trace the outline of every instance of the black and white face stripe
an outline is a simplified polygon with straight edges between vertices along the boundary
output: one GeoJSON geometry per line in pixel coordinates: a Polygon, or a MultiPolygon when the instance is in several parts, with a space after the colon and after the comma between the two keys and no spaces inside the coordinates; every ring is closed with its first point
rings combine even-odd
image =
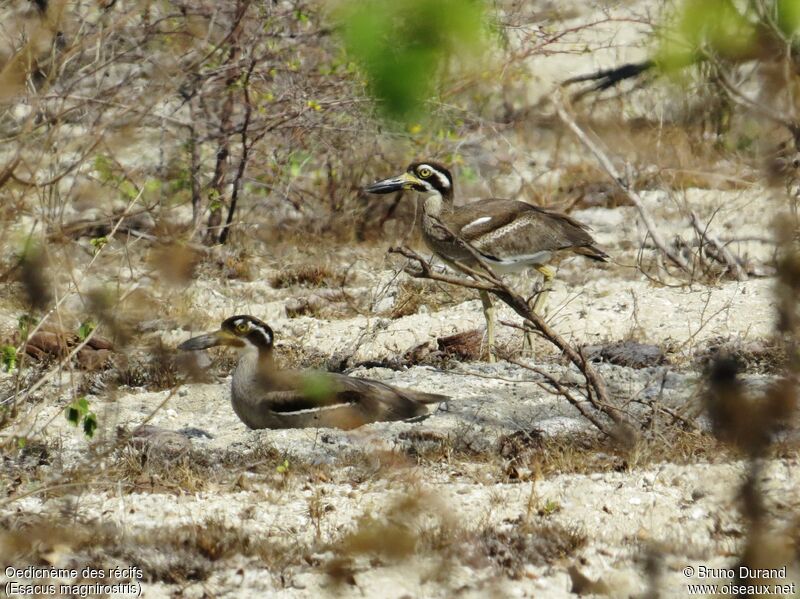
{"type": "Polygon", "coordinates": [[[272,347],[273,341],[273,337],[271,329],[257,326],[251,328],[246,339],[258,347],[263,347],[267,348],[272,347]]]}
{"type": "Polygon", "coordinates": [[[444,196],[448,196],[452,195],[452,176],[447,168],[440,164],[428,161],[430,162],[423,162],[413,163],[408,167],[407,172],[415,176],[425,187],[428,193],[433,193],[438,192],[444,196]]]}
{"type": "Polygon", "coordinates": [[[439,189],[449,189],[451,186],[450,178],[436,167],[425,163],[416,167],[416,175],[430,185],[432,181],[437,181],[438,184],[432,186],[439,189]]]}
{"type": "Polygon", "coordinates": [[[228,318],[224,321],[221,328],[248,342],[257,348],[271,348],[274,341],[274,334],[271,328],[264,322],[254,317],[247,315],[239,315],[228,318]]]}

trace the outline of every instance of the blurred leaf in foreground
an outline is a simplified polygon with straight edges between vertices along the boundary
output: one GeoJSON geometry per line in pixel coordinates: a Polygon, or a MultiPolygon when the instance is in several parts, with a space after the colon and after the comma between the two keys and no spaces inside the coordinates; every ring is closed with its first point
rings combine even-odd
{"type": "Polygon", "coordinates": [[[800,33],[800,0],[776,0],[764,3],[763,14],[750,5],[727,0],[685,0],[678,8],[672,20],[661,32],[655,63],[667,72],[674,72],[702,59],[704,54],[711,54],[726,60],[738,62],[781,52],[780,45],[786,42],[797,44],[800,33]],[[772,15],[779,37],[766,19],[765,15],[772,15]],[[778,37],[783,39],[776,45],[778,37]]]}
{"type": "Polygon", "coordinates": [[[82,322],[78,328],[77,333],[80,341],[84,341],[91,333],[96,327],[96,324],[90,320],[82,322]]]}
{"type": "Polygon", "coordinates": [[[364,71],[371,94],[378,100],[381,110],[389,117],[402,120],[411,117],[431,95],[443,67],[454,57],[461,59],[479,56],[484,42],[484,4],[478,0],[343,0],[337,12],[337,17],[348,52],[358,61],[364,71]]]}
{"type": "Polygon", "coordinates": [[[3,345],[0,349],[0,364],[5,372],[11,372],[16,368],[17,362],[17,355],[16,348],[11,345],[3,345]]]}
{"type": "Polygon", "coordinates": [[[776,5],[776,22],[782,33],[788,37],[795,37],[795,43],[800,36],[800,0],[777,0],[776,5]]]}

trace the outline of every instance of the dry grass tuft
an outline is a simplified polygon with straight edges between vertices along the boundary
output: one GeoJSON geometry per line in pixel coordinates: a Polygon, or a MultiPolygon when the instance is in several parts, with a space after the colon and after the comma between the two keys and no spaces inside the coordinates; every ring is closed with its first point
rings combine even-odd
{"type": "Polygon", "coordinates": [[[411,279],[405,279],[398,284],[396,299],[391,309],[387,315],[391,318],[395,319],[419,313],[420,309],[424,306],[430,311],[435,312],[471,299],[475,299],[475,294],[466,289],[450,286],[446,286],[429,281],[422,281],[411,279]]]}
{"type": "MultiPolygon", "coordinates": [[[[111,481],[119,481],[126,485],[134,492],[151,492],[155,493],[214,490],[222,486],[232,487],[238,485],[241,473],[247,472],[271,483],[279,484],[281,477],[275,477],[276,469],[287,458],[270,445],[259,445],[254,451],[246,453],[235,450],[209,451],[192,447],[190,443],[174,443],[175,439],[156,434],[143,437],[134,435],[132,443],[121,449],[116,459],[103,476],[111,481]]],[[[303,471],[303,464],[292,459],[292,470],[298,474],[303,471]]],[[[180,433],[163,431],[174,436],[184,436],[180,433]]]]}
{"type": "Polygon", "coordinates": [[[312,316],[332,319],[352,316],[358,312],[358,299],[347,293],[342,289],[321,289],[304,296],[296,296],[287,300],[285,304],[286,315],[290,318],[295,318],[301,316],[312,316]]]}
{"type": "Polygon", "coordinates": [[[502,528],[486,528],[477,535],[478,548],[494,565],[510,577],[516,579],[521,578],[525,573],[525,568],[530,564],[538,566],[551,565],[557,561],[572,556],[588,543],[587,533],[578,527],[567,527],[554,523],[531,523],[520,518],[506,523],[502,528]]]}
{"type": "MultiPolygon", "coordinates": [[[[488,360],[488,347],[485,341],[485,329],[473,329],[451,335],[437,338],[435,345],[431,342],[427,341],[412,347],[403,354],[402,363],[410,366],[423,364],[446,368],[448,364],[482,360],[488,360]]],[[[496,349],[500,356],[513,355],[507,344],[497,344],[496,349]]]]}
{"type": "Polygon", "coordinates": [[[300,286],[315,288],[337,286],[343,286],[345,277],[342,273],[338,273],[323,265],[314,265],[307,264],[291,267],[286,267],[269,279],[271,286],[278,289],[300,286]]]}
{"type": "Polygon", "coordinates": [[[181,244],[173,243],[155,249],[149,257],[150,266],[156,269],[162,281],[169,284],[181,286],[191,283],[197,275],[197,271],[203,256],[197,251],[181,244]]]}
{"type": "Polygon", "coordinates": [[[353,576],[356,570],[356,563],[359,559],[368,558],[372,566],[404,560],[422,552],[430,553],[434,550],[442,550],[442,530],[448,530],[446,546],[452,542],[452,526],[445,507],[437,496],[423,492],[415,487],[408,487],[406,492],[396,497],[381,511],[376,513],[368,509],[355,521],[354,528],[346,532],[328,547],[335,557],[325,566],[325,570],[334,582],[353,584],[353,576]]]}
{"type": "Polygon", "coordinates": [[[131,387],[141,387],[153,391],[173,388],[181,382],[180,371],[178,363],[179,357],[173,348],[165,346],[160,339],[156,339],[147,350],[131,354],[120,360],[116,372],[116,383],[131,387]]]}
{"type": "Polygon", "coordinates": [[[537,520],[532,522],[523,517],[505,521],[498,527],[484,525],[476,527],[454,516],[439,497],[410,486],[406,492],[391,502],[380,512],[366,511],[356,522],[354,528],[328,547],[335,557],[325,564],[325,571],[338,583],[354,584],[354,576],[358,569],[359,560],[368,559],[371,566],[400,561],[422,555],[438,564],[434,577],[444,581],[453,574],[452,565],[460,563],[479,568],[489,566],[513,578],[520,578],[528,565],[550,565],[561,559],[573,555],[587,543],[588,536],[580,529],[537,520]]]}
{"type": "Polygon", "coordinates": [[[36,518],[32,521],[8,521],[0,523],[0,551],[16,565],[57,563],[65,555],[69,555],[72,563],[97,569],[112,567],[120,560],[128,564],[136,564],[143,572],[145,581],[184,584],[189,581],[207,580],[216,569],[225,567],[223,561],[239,556],[256,559],[275,575],[276,582],[281,583],[284,569],[301,562],[308,549],[294,542],[290,544],[279,543],[248,531],[245,526],[230,526],[218,520],[210,519],[200,523],[168,528],[140,529],[123,533],[111,524],[89,521],[76,525],[55,525],[43,519],[36,518]]]}
{"type": "Polygon", "coordinates": [[[519,431],[502,436],[499,440],[494,458],[500,460],[500,470],[508,480],[515,481],[534,480],[541,476],[569,473],[586,474],[600,472],[614,472],[627,471],[667,462],[681,464],[702,461],[713,463],[733,458],[734,454],[717,441],[712,434],[671,429],[659,437],[644,437],[629,448],[597,435],[544,437],[539,431],[519,431]]]}
{"type": "Polygon", "coordinates": [[[695,353],[695,361],[698,368],[707,371],[720,356],[726,356],[736,360],[742,372],[764,374],[777,374],[783,372],[787,364],[787,356],[784,345],[774,340],[733,340],[717,339],[710,342],[701,350],[695,353]]]}
{"type": "Polygon", "coordinates": [[[212,248],[204,260],[200,260],[200,255],[196,258],[193,266],[196,270],[196,275],[213,280],[225,279],[230,280],[253,281],[256,277],[257,269],[251,253],[246,249],[223,246],[212,248]]]}

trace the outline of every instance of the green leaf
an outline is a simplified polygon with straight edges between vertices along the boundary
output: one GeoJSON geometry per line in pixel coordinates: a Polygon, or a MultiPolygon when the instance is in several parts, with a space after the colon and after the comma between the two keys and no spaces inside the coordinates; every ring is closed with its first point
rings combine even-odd
{"type": "Polygon", "coordinates": [[[17,352],[15,347],[11,345],[3,345],[0,349],[0,363],[2,363],[3,368],[6,372],[10,372],[16,368],[17,362],[17,352]]]}
{"type": "Polygon", "coordinates": [[[88,400],[84,397],[80,397],[68,405],[65,411],[66,419],[74,426],[81,425],[84,433],[88,438],[92,438],[98,426],[97,418],[95,413],[90,411],[90,406],[88,400]]]}
{"type": "Polygon", "coordinates": [[[101,250],[108,242],[107,236],[100,236],[102,237],[92,238],[89,243],[93,246],[95,254],[101,250]]]}
{"type": "Polygon", "coordinates": [[[105,155],[96,155],[94,162],[94,168],[97,173],[100,180],[105,183],[113,180],[114,176],[111,162],[105,155]]]}
{"type": "Polygon", "coordinates": [[[309,372],[303,377],[302,384],[302,392],[305,397],[313,402],[320,404],[327,403],[327,400],[335,391],[331,378],[322,373],[309,372]]]}
{"type": "Polygon", "coordinates": [[[37,319],[33,316],[27,313],[21,315],[18,319],[18,328],[21,338],[25,339],[28,335],[31,327],[35,326],[37,323],[37,319]]]}
{"type": "Polygon", "coordinates": [[[282,464],[278,465],[276,468],[276,472],[280,474],[284,474],[288,472],[289,470],[289,463],[288,459],[285,459],[282,464]]]}
{"type": "Polygon", "coordinates": [[[157,179],[151,178],[146,180],[143,187],[145,192],[152,195],[160,190],[162,186],[162,182],[157,179]]]}
{"type": "Polygon", "coordinates": [[[540,510],[543,516],[547,516],[551,515],[561,510],[561,505],[557,502],[553,500],[547,500],[540,510]]]}
{"type": "Polygon", "coordinates": [[[781,31],[788,37],[795,37],[800,35],[800,2],[797,0],[777,0],[777,24],[781,31]]]}
{"type": "Polygon", "coordinates": [[[71,405],[67,407],[65,413],[66,418],[72,425],[77,426],[80,420],[80,413],[78,409],[71,405]]]}
{"type": "Polygon", "coordinates": [[[75,402],[82,416],[87,414],[89,410],[89,402],[85,397],[81,397],[75,402]]]}
{"type": "Polygon", "coordinates": [[[77,334],[80,340],[80,341],[84,341],[89,335],[96,327],[96,325],[93,321],[89,320],[81,323],[77,330],[77,334]]]}
{"type": "Polygon", "coordinates": [[[131,200],[135,198],[140,194],[136,187],[133,183],[127,180],[123,180],[119,186],[120,191],[126,198],[131,200]]]}
{"type": "Polygon", "coordinates": [[[93,412],[89,412],[83,419],[83,431],[85,435],[89,438],[93,437],[98,425],[96,416],[93,412]]]}
{"type": "Polygon", "coordinates": [[[462,62],[471,55],[478,58],[485,43],[484,2],[477,0],[346,0],[337,14],[347,51],[360,65],[366,77],[371,94],[379,101],[378,107],[390,118],[408,119],[420,110],[442,78],[441,70],[455,60],[462,62]]]}
{"type": "Polygon", "coordinates": [[[663,31],[655,57],[656,62],[663,71],[674,72],[698,61],[704,51],[729,59],[748,56],[757,42],[757,30],[755,24],[729,0],[684,0],[673,20],[663,31]]]}

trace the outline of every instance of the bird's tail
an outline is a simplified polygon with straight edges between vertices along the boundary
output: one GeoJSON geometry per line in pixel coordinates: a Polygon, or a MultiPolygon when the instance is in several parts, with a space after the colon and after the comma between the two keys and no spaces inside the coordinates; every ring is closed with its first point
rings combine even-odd
{"type": "Polygon", "coordinates": [[[575,248],[575,252],[588,258],[598,261],[603,262],[607,262],[609,259],[609,255],[595,245],[588,245],[575,248]]]}
{"type": "Polygon", "coordinates": [[[415,391],[413,395],[413,399],[421,403],[426,404],[440,403],[445,402],[450,400],[450,397],[445,395],[440,394],[430,393],[415,391]]]}

